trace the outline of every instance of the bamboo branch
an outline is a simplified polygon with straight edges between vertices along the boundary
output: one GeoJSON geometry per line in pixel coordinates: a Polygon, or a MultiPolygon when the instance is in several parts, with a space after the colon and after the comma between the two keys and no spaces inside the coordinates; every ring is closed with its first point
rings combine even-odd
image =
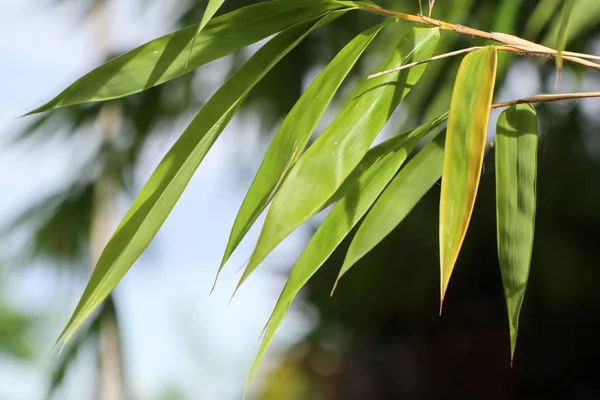
{"type": "Polygon", "coordinates": [[[553,94],[544,94],[516,100],[497,103],[490,106],[493,108],[500,108],[507,107],[518,104],[545,103],[552,102],[570,100],[584,99],[591,98],[596,98],[600,97],[600,92],[583,92],[579,93],[553,94]]]}
{"type": "MultiPolygon", "coordinates": [[[[497,32],[488,32],[465,26],[450,23],[421,15],[416,15],[388,10],[375,5],[361,5],[359,8],[365,11],[391,16],[404,20],[437,27],[440,29],[453,31],[463,35],[479,38],[500,43],[504,45],[519,49],[524,53],[532,55],[549,55],[554,57],[558,54],[557,50],[529,41],[513,35],[497,32]]],[[[600,60],[600,56],[583,54],[564,51],[562,54],[564,60],[584,67],[600,71],[600,65],[587,60],[600,60]]]]}

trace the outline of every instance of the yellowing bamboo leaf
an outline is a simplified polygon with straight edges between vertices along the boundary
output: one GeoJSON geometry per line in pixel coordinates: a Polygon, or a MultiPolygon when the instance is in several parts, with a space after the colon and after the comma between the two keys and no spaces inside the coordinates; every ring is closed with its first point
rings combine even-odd
{"type": "Polygon", "coordinates": [[[493,45],[470,53],[462,61],[456,78],[451,101],[448,120],[441,190],[439,237],[440,242],[441,300],[442,304],[452,272],[465,236],[472,213],[480,178],[485,147],[487,129],[494,87],[497,61],[497,52],[493,45]]]}
{"type": "Polygon", "coordinates": [[[331,0],[316,1],[312,0],[300,0],[288,1],[274,0],[251,5],[212,19],[198,35],[189,56],[193,38],[200,24],[190,26],[159,38],[134,49],[105,63],[79,79],[48,103],[31,112],[33,114],[82,103],[110,100],[137,93],[168,81],[189,72],[194,69],[265,38],[298,23],[319,17],[326,12],[350,6],[331,0]]]}
{"type": "Polygon", "coordinates": [[[310,32],[342,15],[347,10],[340,10],[329,13],[321,18],[295,25],[278,34],[260,49],[221,87],[202,109],[163,159],[141,191],[103,251],[81,298],[72,316],[57,341],[64,339],[63,347],[79,327],[108,295],[153,239],[179,198],[201,162],[250,90],[259,82],[272,67],[303,40],[310,32]]]}
{"type": "MultiPolygon", "coordinates": [[[[256,247],[240,281],[240,285],[275,246],[300,225],[315,215],[332,196],[364,156],[372,142],[390,117],[402,99],[406,96],[425,70],[425,64],[415,68],[373,79],[363,81],[362,88],[335,120],[303,155],[291,170],[275,198],[268,213],[256,247]]],[[[413,28],[394,51],[382,69],[388,69],[399,64],[427,58],[431,56],[439,39],[439,30],[435,28],[413,28]]]]}
{"type": "MultiPolygon", "coordinates": [[[[380,196],[361,224],[351,243],[337,279],[336,284],[347,271],[387,236],[405,218],[418,202],[441,177],[444,155],[444,145],[445,135],[439,135],[422,149],[400,172],[380,196]]],[[[446,120],[447,114],[431,122],[432,129],[446,120]]]]}
{"type": "Polygon", "coordinates": [[[511,364],[513,359],[517,338],[520,312],[528,280],[534,236],[536,205],[537,148],[538,141],[536,112],[532,106],[527,104],[513,105],[501,113],[497,124],[495,157],[496,179],[496,199],[498,252],[508,314],[511,346],[511,364]]]}
{"type": "Polygon", "coordinates": [[[253,224],[271,200],[292,166],[296,163],[325,110],[341,84],[363,52],[383,27],[383,23],[364,31],[346,45],[331,62],[317,77],[306,90],[284,120],[269,147],[253,182],[249,189],[236,217],[219,271],[223,266],[253,224]]]}

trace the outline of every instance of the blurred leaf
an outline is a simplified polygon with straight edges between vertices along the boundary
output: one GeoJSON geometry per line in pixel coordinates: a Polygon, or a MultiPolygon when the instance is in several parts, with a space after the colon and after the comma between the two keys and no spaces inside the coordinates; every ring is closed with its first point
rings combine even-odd
{"type": "MultiPolygon", "coordinates": [[[[275,246],[294,230],[317,213],[336,191],[361,160],[378,134],[403,98],[407,95],[425,70],[426,65],[420,65],[410,69],[364,81],[359,92],[326,130],[302,156],[290,172],[273,201],[255,249],[238,285],[239,286],[275,246]]],[[[428,58],[432,55],[439,39],[439,30],[435,28],[412,28],[381,69],[389,69],[400,64],[428,58]]]]}
{"type": "Polygon", "coordinates": [[[339,53],[311,84],[298,101],[285,119],[270,145],[254,180],[251,185],[236,217],[219,271],[223,266],[256,220],[276,193],[285,177],[300,156],[325,110],[343,81],[361,55],[384,25],[384,23],[364,31],[342,49],[339,53]]]}
{"type": "Polygon", "coordinates": [[[33,352],[32,343],[28,334],[32,329],[35,321],[33,317],[16,311],[4,304],[0,304],[0,355],[9,355],[24,359],[31,357],[33,352]]]}
{"type": "Polygon", "coordinates": [[[410,132],[392,138],[372,149],[374,155],[381,155],[375,160],[372,156],[373,162],[363,173],[355,176],[355,180],[347,179],[348,188],[345,194],[328,215],[309,242],[294,267],[279,299],[265,329],[265,334],[255,361],[252,367],[247,384],[249,384],[274,336],[277,329],[298,292],[323,264],[364,215],[397,172],[409,154],[422,138],[444,120],[424,125],[410,132]]]}
{"type": "MultiPolygon", "coordinates": [[[[574,2],[568,23],[568,31],[564,42],[567,44],[577,37],[589,33],[594,28],[598,26],[598,20],[600,16],[600,2],[593,0],[580,0],[574,2]]],[[[542,44],[552,47],[556,45],[560,30],[563,14],[559,13],[555,18],[551,29],[545,35],[542,44]]],[[[552,10],[558,9],[558,6],[552,10]]]]}
{"type": "Polygon", "coordinates": [[[536,207],[537,143],[538,143],[536,111],[530,104],[513,105],[501,113],[497,124],[496,139],[496,199],[498,252],[509,319],[511,346],[511,363],[514,356],[518,330],[519,317],[528,279],[533,245],[536,207]]]}
{"type": "Polygon", "coordinates": [[[529,17],[524,29],[524,38],[531,40],[536,40],[541,32],[548,23],[558,7],[561,0],[541,0],[529,17]]]}
{"type": "Polygon", "coordinates": [[[276,36],[252,56],[248,62],[229,79],[215,94],[203,108],[163,159],[137,197],[102,253],[88,284],[70,320],[57,340],[67,342],[81,324],[112,290],[149,244],[178,200],[202,160],[252,87],[282,58],[307,36],[313,30],[341,16],[346,10],[331,12],[317,20],[295,25],[276,36]]]}
{"type": "Polygon", "coordinates": [[[94,189],[92,182],[81,183],[77,182],[60,193],[44,197],[16,217],[0,230],[0,238],[5,238],[12,234],[15,230],[24,229],[33,234],[28,241],[25,251],[34,257],[45,257],[58,262],[57,266],[64,266],[68,263],[81,260],[87,253],[94,189]]]}
{"type": "Polygon", "coordinates": [[[192,52],[187,70],[185,65],[188,57],[186,50],[191,43],[199,25],[190,26],[150,42],[128,52],[102,65],[78,80],[51,101],[30,113],[37,113],[81,103],[110,100],[137,93],[175,78],[200,66],[238,50],[300,22],[316,18],[328,11],[342,8],[341,4],[332,0],[315,1],[311,0],[297,0],[291,1],[275,0],[256,4],[231,12],[211,20],[199,34],[192,52]]]}
{"type": "MultiPolygon", "coordinates": [[[[445,135],[439,135],[422,149],[399,173],[381,195],[361,224],[351,243],[337,279],[336,284],[347,271],[387,236],[405,218],[418,202],[441,177],[444,155],[444,145],[445,135]]],[[[447,119],[446,114],[431,122],[432,129],[447,119]]]]}
{"type": "Polygon", "coordinates": [[[575,1],[573,0],[564,0],[562,9],[561,14],[560,24],[558,29],[557,42],[556,48],[558,52],[555,58],[556,67],[558,68],[557,85],[560,81],[560,76],[562,69],[563,61],[562,57],[562,53],[565,49],[567,40],[569,22],[575,1]]]}
{"type": "MultiPolygon", "coordinates": [[[[99,334],[101,316],[106,307],[106,303],[102,308],[89,322],[89,326],[74,339],[69,345],[65,351],[61,353],[59,361],[52,372],[50,379],[50,386],[48,390],[46,398],[50,400],[63,382],[68,370],[75,360],[82,349],[93,339],[99,334]]],[[[111,297],[109,296],[110,301],[112,301],[111,297]]]]}
{"type": "Polygon", "coordinates": [[[448,120],[441,190],[439,235],[440,245],[441,294],[440,303],[442,305],[450,278],[469,224],[478,188],[481,172],[488,124],[495,81],[497,54],[495,47],[489,46],[466,55],[461,63],[454,86],[448,120]]]}

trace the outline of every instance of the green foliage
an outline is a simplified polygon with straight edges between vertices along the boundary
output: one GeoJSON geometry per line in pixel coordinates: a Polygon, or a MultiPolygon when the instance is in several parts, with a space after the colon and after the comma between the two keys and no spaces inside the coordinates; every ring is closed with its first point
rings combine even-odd
{"type": "Polygon", "coordinates": [[[510,327],[511,345],[511,360],[514,355],[518,330],[519,316],[529,275],[535,224],[536,199],[537,157],[538,140],[536,111],[530,104],[511,106],[499,116],[496,134],[496,177],[498,253],[504,287],[510,327]]]}
{"type": "MultiPolygon", "coordinates": [[[[219,272],[260,214],[270,205],[258,242],[240,281],[240,285],[285,237],[328,206],[334,205],[296,263],[266,327],[265,336],[247,382],[251,380],[280,323],[298,292],[351,232],[357,228],[338,278],[342,276],[400,223],[438,180],[442,177],[440,207],[440,283],[442,300],[468,228],[480,181],[490,108],[513,106],[501,116],[498,127],[497,192],[498,250],[508,307],[512,356],[516,341],[519,315],[530,268],[535,210],[537,131],[533,107],[514,104],[553,101],[597,95],[540,96],[492,106],[497,70],[500,77],[506,70],[506,64],[498,64],[498,51],[553,56],[560,71],[563,59],[584,67],[599,69],[589,63],[590,56],[566,52],[568,17],[579,15],[578,6],[568,1],[558,30],[559,46],[554,50],[505,33],[491,33],[420,16],[387,10],[369,2],[326,0],[273,0],[250,5],[212,18],[224,1],[210,1],[201,22],[152,41],[110,61],[90,72],[34,113],[129,96],[180,77],[201,66],[268,37],[275,35],[226,81],[201,110],[166,155],[143,188],[103,252],[80,301],[58,341],[66,342],[110,293],[151,242],[217,138],[245,100],[287,54],[325,26],[352,10],[376,19],[370,28],[339,46],[343,47],[299,98],[282,123],[245,198],[232,229],[219,272]],[[456,75],[435,64],[425,70],[435,51],[450,51],[449,40],[439,43],[442,30],[486,40],[486,46],[469,48],[456,75]],[[371,149],[373,143],[400,106],[413,114],[441,116],[371,149]],[[353,72],[360,77],[350,96],[342,100],[343,108],[324,132],[304,150],[317,124],[342,85],[353,72]],[[385,58],[378,71],[395,69],[371,79],[356,66],[364,52],[376,48],[385,58]],[[447,120],[445,135],[437,132],[447,120]],[[417,154],[402,167],[415,148],[417,154]]],[[[449,17],[466,19],[468,8],[449,7],[439,2],[436,10],[449,10],[449,17]]],[[[540,36],[552,16],[544,14],[541,22],[529,25],[532,36],[540,36]]],[[[518,7],[502,8],[507,15],[518,11],[518,7]]],[[[499,24],[510,26],[503,17],[499,24]]]]}

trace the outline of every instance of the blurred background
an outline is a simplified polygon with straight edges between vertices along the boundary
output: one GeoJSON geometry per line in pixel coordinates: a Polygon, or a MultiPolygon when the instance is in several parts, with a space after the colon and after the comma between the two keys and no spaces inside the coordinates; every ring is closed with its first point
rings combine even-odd
{"type": "MultiPolygon", "coordinates": [[[[0,2],[0,400],[75,399],[122,400],[239,399],[259,344],[258,338],[294,262],[322,217],[317,217],[285,240],[229,304],[229,298],[259,233],[255,227],[231,259],[212,296],[210,289],[238,208],[279,123],[309,83],[346,42],[381,17],[353,12],[315,33],[279,63],[255,89],[207,157],[155,240],[102,308],[62,353],[47,354],[76,304],[99,252],[135,195],[178,135],[226,78],[258,48],[260,43],[149,91],[120,100],[71,108],[39,116],[19,118],[107,59],[175,29],[201,20],[205,1],[89,0],[0,2]]],[[[508,326],[496,252],[494,150],[488,149],[475,213],[445,301],[443,317],[439,317],[437,234],[439,186],[435,186],[401,225],[345,277],[333,298],[328,297],[350,239],[345,241],[303,291],[286,318],[251,388],[249,399],[490,399],[535,398],[600,399],[597,361],[599,356],[600,282],[600,100],[539,105],[540,133],[536,234],[530,280],[524,303],[514,366],[510,369],[508,326]]],[[[561,0],[437,0],[433,17],[486,30],[509,32],[552,46],[561,0]]],[[[600,90],[599,73],[566,67],[558,90],[551,60],[501,54],[495,102],[544,93],[600,90]]],[[[378,139],[410,128],[447,110],[459,58],[433,63],[378,139]]],[[[600,54],[600,1],[581,0],[576,3],[570,30],[569,50],[600,54]]],[[[398,41],[392,28],[370,48],[324,117],[316,135],[333,119],[345,92],[359,79],[376,70],[376,61],[398,41]]],[[[443,31],[438,53],[478,44],[473,40],[443,31]]],[[[418,0],[386,0],[379,4],[399,11],[418,12],[418,0]]],[[[221,14],[255,1],[227,0],[221,14]]],[[[490,122],[490,141],[499,112],[495,111],[490,122]]]]}

